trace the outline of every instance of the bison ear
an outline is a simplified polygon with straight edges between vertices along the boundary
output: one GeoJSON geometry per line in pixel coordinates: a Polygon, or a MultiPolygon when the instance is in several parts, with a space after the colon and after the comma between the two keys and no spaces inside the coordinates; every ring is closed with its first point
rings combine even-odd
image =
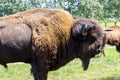
{"type": "Polygon", "coordinates": [[[89,28],[87,24],[80,25],[82,24],[75,24],[77,25],[73,25],[71,32],[72,36],[74,39],[78,39],[80,36],[80,35],[84,36],[84,37],[88,35],[88,32],[89,28]]]}

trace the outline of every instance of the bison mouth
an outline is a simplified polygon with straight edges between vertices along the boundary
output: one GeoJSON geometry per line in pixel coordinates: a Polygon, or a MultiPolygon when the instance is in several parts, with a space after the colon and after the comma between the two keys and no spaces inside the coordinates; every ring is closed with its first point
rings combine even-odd
{"type": "Polygon", "coordinates": [[[83,61],[82,59],[82,64],[83,70],[87,70],[89,66],[90,59],[84,59],[83,61]]]}

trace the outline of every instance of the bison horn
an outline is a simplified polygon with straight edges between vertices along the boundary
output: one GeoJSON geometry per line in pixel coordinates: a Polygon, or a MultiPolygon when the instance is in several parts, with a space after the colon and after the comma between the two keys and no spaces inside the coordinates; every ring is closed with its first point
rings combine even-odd
{"type": "Polygon", "coordinates": [[[88,28],[89,30],[88,24],[84,24],[83,27],[81,24],[77,24],[76,26],[75,24],[71,30],[72,32],[72,37],[76,40],[78,40],[79,36],[80,35],[87,36],[88,34],[88,28]]]}
{"type": "Polygon", "coordinates": [[[88,29],[88,25],[86,23],[81,30],[81,33],[83,36],[87,36],[88,32],[87,34],[88,29]]]}

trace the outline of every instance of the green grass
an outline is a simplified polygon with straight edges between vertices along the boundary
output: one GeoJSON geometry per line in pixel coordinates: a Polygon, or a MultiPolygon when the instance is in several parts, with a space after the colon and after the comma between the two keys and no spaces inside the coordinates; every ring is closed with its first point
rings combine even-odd
{"type": "MultiPolygon", "coordinates": [[[[81,65],[81,61],[78,59],[76,59],[72,61],[63,67],[62,67],[59,69],[55,71],[49,72],[48,79],[49,80],[120,80],[120,53],[116,52],[115,47],[112,47],[107,45],[105,49],[105,52],[106,56],[104,57],[100,55],[98,55],[94,58],[91,61],[89,67],[87,71],[83,71],[81,65]]],[[[16,64],[8,64],[8,69],[6,69],[2,66],[0,66],[0,80],[33,80],[33,78],[31,74],[30,73],[30,65],[21,63],[16,63],[18,64],[14,63],[16,64]]]]}

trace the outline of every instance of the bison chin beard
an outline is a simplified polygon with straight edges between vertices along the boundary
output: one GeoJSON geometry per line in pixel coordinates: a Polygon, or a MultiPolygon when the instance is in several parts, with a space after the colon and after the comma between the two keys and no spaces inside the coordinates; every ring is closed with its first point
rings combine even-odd
{"type": "Polygon", "coordinates": [[[80,61],[82,61],[82,64],[83,70],[87,70],[89,66],[90,59],[85,59],[80,61]]]}

